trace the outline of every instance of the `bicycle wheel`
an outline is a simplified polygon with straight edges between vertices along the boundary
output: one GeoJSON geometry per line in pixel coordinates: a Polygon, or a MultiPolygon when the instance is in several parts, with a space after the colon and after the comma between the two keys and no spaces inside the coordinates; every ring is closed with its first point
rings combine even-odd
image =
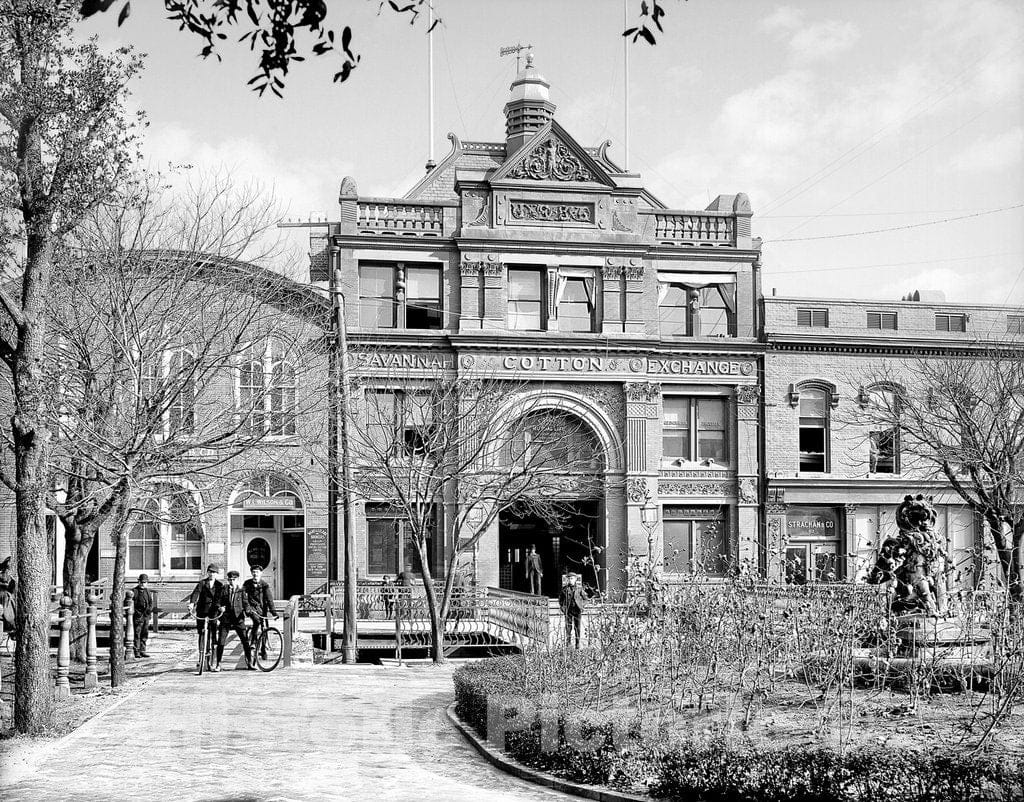
{"type": "Polygon", "coordinates": [[[199,658],[198,665],[198,673],[201,677],[208,667],[208,645],[209,637],[208,632],[205,627],[200,634],[199,658]]]}
{"type": "Polygon", "coordinates": [[[283,639],[280,631],[272,627],[266,627],[260,637],[255,656],[257,667],[262,671],[266,672],[274,670],[280,661],[283,653],[283,639]]]}

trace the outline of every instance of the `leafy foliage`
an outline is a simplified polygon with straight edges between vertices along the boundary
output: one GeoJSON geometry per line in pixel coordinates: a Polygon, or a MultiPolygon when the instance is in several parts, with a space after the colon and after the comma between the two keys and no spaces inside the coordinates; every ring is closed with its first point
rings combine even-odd
{"type": "MultiPolygon", "coordinates": [[[[197,36],[205,43],[200,51],[202,58],[213,56],[220,60],[218,45],[229,39],[229,31],[246,28],[237,41],[248,43],[250,50],[259,54],[257,72],[248,83],[261,96],[268,90],[280,98],[292,63],[304,62],[306,52],[318,57],[332,52],[341,56],[341,65],[334,75],[334,82],[346,82],[362,59],[352,48],[353,33],[348,25],[333,25],[328,22],[328,5],[326,0],[163,0],[170,20],[176,22],[181,30],[197,36]]],[[[396,13],[409,15],[411,25],[416,22],[423,7],[429,4],[429,0],[415,0],[402,4],[389,0],[386,6],[396,13]]],[[[83,18],[107,11],[115,0],[82,0],[80,12],[83,18]]],[[[125,2],[119,11],[118,26],[130,15],[130,2],[125,2]]],[[[436,18],[430,30],[441,21],[436,18]]],[[[381,1],[379,11],[386,7],[381,1]]]]}

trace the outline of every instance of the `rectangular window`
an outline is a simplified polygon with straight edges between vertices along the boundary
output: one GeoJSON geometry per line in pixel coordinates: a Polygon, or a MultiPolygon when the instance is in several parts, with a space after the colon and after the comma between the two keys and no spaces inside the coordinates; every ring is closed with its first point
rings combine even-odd
{"type": "Polygon", "coordinates": [[[440,329],[442,325],[441,304],[441,273],[439,268],[429,267],[414,267],[410,266],[407,271],[407,282],[405,304],[405,328],[416,329],[440,329]]]}
{"type": "Polygon", "coordinates": [[[1019,334],[1024,334],[1024,315],[1007,315],[1007,333],[1021,335],[1019,334]]]}
{"type": "Polygon", "coordinates": [[[735,336],[736,297],[734,282],[697,274],[687,275],[664,273],[659,276],[658,291],[658,301],[659,329],[662,337],[700,336],[705,337],[720,337],[735,336]]]}
{"type": "Polygon", "coordinates": [[[730,461],[727,432],[728,400],[723,398],[695,398],[667,396],[663,400],[663,459],[682,462],[696,462],[717,467],[727,467],[730,461]]]}
{"type": "Polygon", "coordinates": [[[544,314],[543,293],[544,280],[542,271],[535,269],[523,269],[509,268],[508,273],[508,329],[538,331],[543,329],[544,314]]]}
{"type": "Polygon", "coordinates": [[[582,277],[568,276],[560,278],[559,296],[557,303],[558,329],[563,332],[592,332],[594,328],[595,311],[594,294],[594,281],[582,277]]]}
{"type": "Polygon", "coordinates": [[[132,571],[160,571],[159,549],[160,545],[159,527],[157,521],[151,517],[142,520],[134,527],[129,536],[128,568],[132,571]]]}
{"type": "Polygon", "coordinates": [[[175,522],[170,525],[169,562],[169,569],[174,570],[200,571],[202,567],[202,537],[200,528],[192,521],[183,523],[175,522]]]}
{"type": "Polygon", "coordinates": [[[805,327],[829,327],[829,316],[828,309],[797,309],[797,325],[805,327]]]}
{"type": "Polygon", "coordinates": [[[440,329],[442,325],[442,284],[440,267],[402,263],[392,264],[363,263],[359,265],[359,326],[366,328],[440,329]]]}
{"type": "Polygon", "coordinates": [[[699,301],[699,329],[702,336],[726,337],[732,335],[735,308],[734,285],[730,284],[721,284],[704,287],[700,290],[699,301]]]}
{"type": "Polygon", "coordinates": [[[897,313],[893,312],[869,311],[867,314],[867,329],[892,330],[897,330],[897,313]]]}
{"type": "Polygon", "coordinates": [[[369,444],[375,454],[381,456],[399,447],[406,456],[414,457],[424,455],[428,447],[434,422],[433,397],[428,393],[407,392],[395,390],[369,390],[367,394],[367,431],[369,444]]]}
{"type": "Polygon", "coordinates": [[[962,332],[966,331],[966,316],[962,314],[953,314],[937,313],[935,316],[935,331],[958,332],[962,332]]]}
{"type": "Polygon", "coordinates": [[[786,583],[800,585],[811,583],[831,582],[838,581],[841,577],[837,542],[813,542],[789,545],[786,549],[784,567],[786,583]]]}
{"type": "Polygon", "coordinates": [[[894,474],[899,472],[898,461],[898,434],[896,429],[870,433],[870,464],[869,468],[871,473],[877,473],[894,474]]]}
{"type": "Polygon", "coordinates": [[[661,282],[659,286],[659,323],[661,335],[665,337],[679,337],[692,335],[691,318],[688,293],[687,289],[681,284],[661,282]]]}
{"type": "Polygon", "coordinates": [[[706,508],[665,506],[664,510],[663,535],[663,562],[666,571],[677,573],[699,573],[722,577],[727,572],[729,563],[725,512],[723,508],[716,507],[706,508]]]}

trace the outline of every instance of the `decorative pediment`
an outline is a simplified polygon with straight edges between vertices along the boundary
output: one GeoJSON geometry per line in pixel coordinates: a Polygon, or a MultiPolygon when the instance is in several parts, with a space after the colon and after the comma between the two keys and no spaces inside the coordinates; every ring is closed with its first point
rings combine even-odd
{"type": "Polygon", "coordinates": [[[614,182],[599,163],[555,122],[551,121],[542,128],[516,153],[511,156],[491,178],[491,183],[505,179],[558,182],[595,183],[606,186],[614,186],[614,182]]]}

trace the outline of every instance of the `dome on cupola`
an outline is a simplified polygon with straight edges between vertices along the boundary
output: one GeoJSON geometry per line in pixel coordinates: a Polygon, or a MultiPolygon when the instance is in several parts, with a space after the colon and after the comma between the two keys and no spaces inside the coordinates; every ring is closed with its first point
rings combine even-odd
{"type": "Polygon", "coordinates": [[[506,151],[509,156],[519,149],[531,135],[550,121],[556,108],[550,101],[550,85],[534,66],[532,53],[526,55],[526,65],[518,74],[510,87],[510,97],[504,108],[506,119],[506,151]]]}

